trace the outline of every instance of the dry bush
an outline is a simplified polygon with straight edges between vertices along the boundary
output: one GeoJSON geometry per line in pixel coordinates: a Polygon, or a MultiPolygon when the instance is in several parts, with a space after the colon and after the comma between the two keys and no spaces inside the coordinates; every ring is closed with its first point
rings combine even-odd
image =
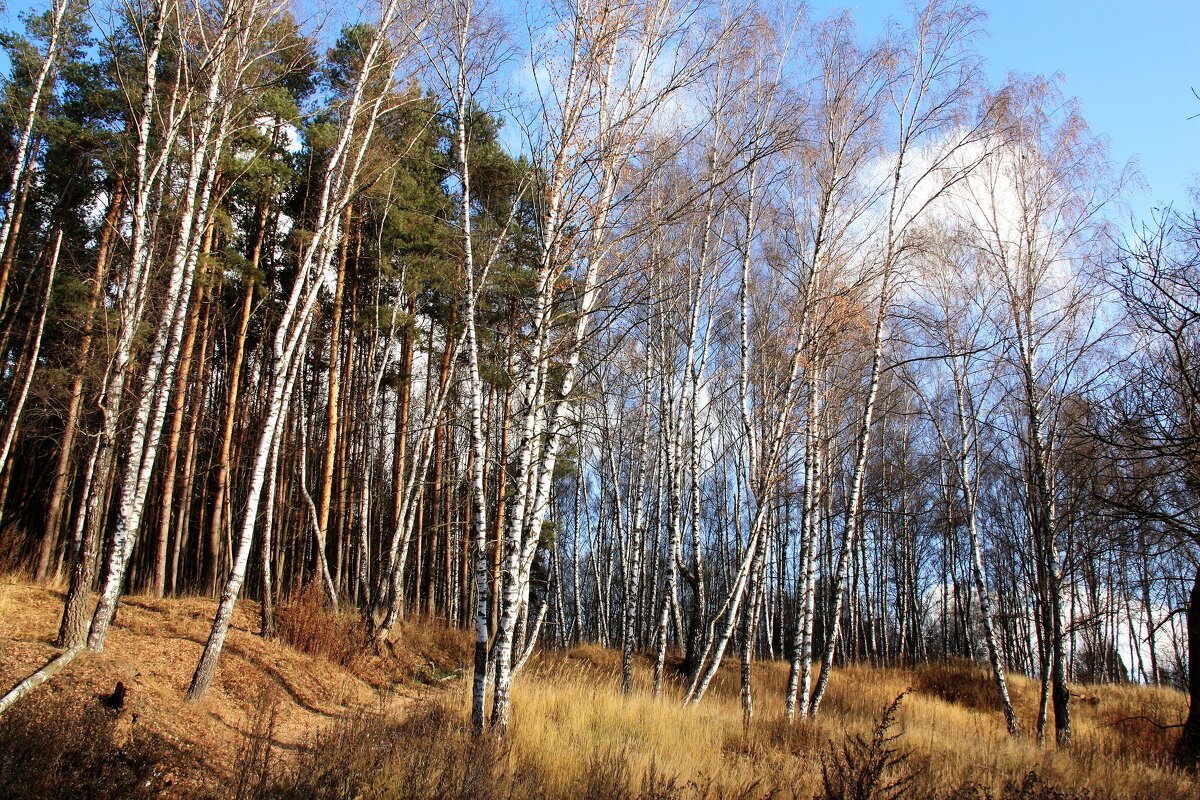
{"type": "Polygon", "coordinates": [[[352,611],[335,612],[326,605],[321,587],[317,582],[313,582],[279,606],[275,612],[275,629],[279,638],[301,652],[324,659],[352,670],[363,655],[367,632],[361,618],[352,611]]]}
{"type": "Polygon", "coordinates": [[[1112,702],[1107,709],[1101,710],[1098,716],[1101,726],[1115,736],[1116,742],[1112,750],[1113,755],[1160,766],[1173,765],[1175,752],[1180,736],[1182,709],[1165,701],[1161,693],[1147,691],[1136,695],[1123,702],[1112,702]]]}
{"type": "Polygon", "coordinates": [[[1092,794],[1087,790],[1075,790],[1054,785],[1045,781],[1036,770],[1028,773],[1019,781],[1008,781],[999,800],[1088,800],[1092,794]]]}
{"type": "Polygon", "coordinates": [[[473,640],[471,633],[438,620],[415,617],[398,626],[387,646],[379,651],[372,647],[365,622],[354,609],[344,608],[336,612],[331,609],[319,584],[314,582],[294,593],[275,611],[275,629],[279,639],[303,653],[324,659],[346,669],[362,679],[377,686],[406,682],[435,685],[460,676],[473,655],[473,640]]]}
{"type": "Polygon", "coordinates": [[[593,777],[583,789],[582,800],[604,800],[608,798],[627,797],[633,794],[631,773],[627,756],[624,752],[593,752],[588,760],[586,772],[593,777]]]}
{"type": "Polygon", "coordinates": [[[439,620],[413,619],[402,626],[389,649],[386,664],[393,680],[398,674],[416,683],[439,685],[461,675],[473,657],[474,642],[470,633],[439,620]]]}
{"type": "Polygon", "coordinates": [[[444,714],[435,703],[401,722],[378,710],[366,710],[338,724],[313,739],[294,763],[280,773],[271,787],[256,797],[277,800],[347,800],[363,796],[393,798],[397,800],[422,800],[495,797],[497,785],[506,777],[505,750],[490,739],[473,740],[444,714]]]}
{"type": "Polygon", "coordinates": [[[430,656],[435,662],[444,667],[452,665],[460,667],[468,662],[473,656],[474,641],[472,636],[461,628],[443,625],[434,629],[430,635],[430,656]]]}
{"type": "Polygon", "coordinates": [[[789,722],[784,715],[766,718],[760,717],[752,722],[745,730],[745,736],[747,740],[745,751],[773,752],[790,758],[801,757],[818,757],[827,742],[818,726],[803,720],[789,722]]]}
{"type": "Polygon", "coordinates": [[[0,784],[6,800],[137,800],[162,796],[171,787],[173,770],[169,765],[175,754],[168,750],[159,739],[133,724],[129,731],[119,732],[118,715],[95,701],[81,702],[38,692],[16,705],[0,719],[0,784]]]}
{"type": "Polygon", "coordinates": [[[968,708],[984,711],[1001,711],[1002,707],[993,677],[978,665],[965,659],[951,659],[951,660],[923,665],[917,668],[913,688],[917,692],[968,708]]]}
{"type": "Polygon", "coordinates": [[[9,523],[0,528],[0,575],[28,580],[31,570],[32,555],[25,546],[28,539],[26,530],[15,524],[9,523]]]}
{"type": "Polygon", "coordinates": [[[1156,765],[1166,766],[1174,764],[1174,754],[1180,738],[1179,725],[1165,725],[1159,722],[1152,715],[1140,715],[1112,720],[1108,725],[1117,733],[1118,743],[1114,753],[1121,757],[1156,765]]]}
{"type": "Polygon", "coordinates": [[[611,648],[606,648],[598,644],[590,643],[576,645],[563,655],[564,660],[585,664],[608,673],[620,670],[620,652],[611,648]]]}
{"type": "Polygon", "coordinates": [[[908,796],[920,774],[909,765],[910,752],[897,744],[904,731],[893,732],[898,711],[907,692],[901,692],[882,712],[872,731],[869,739],[857,734],[846,734],[839,749],[829,742],[829,753],[822,763],[823,800],[896,800],[908,796]]]}

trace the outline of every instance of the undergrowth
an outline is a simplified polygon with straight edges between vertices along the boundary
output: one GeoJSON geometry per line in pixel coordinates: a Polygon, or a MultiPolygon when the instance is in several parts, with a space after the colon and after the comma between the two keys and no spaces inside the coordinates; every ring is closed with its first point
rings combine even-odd
{"type": "Polygon", "coordinates": [[[969,783],[946,796],[946,800],[1090,800],[1092,794],[1087,790],[1076,790],[1055,785],[1046,781],[1036,770],[1032,770],[1019,780],[1008,780],[1000,794],[995,794],[988,790],[973,783],[969,783]]]}
{"type": "Polygon", "coordinates": [[[295,700],[276,684],[231,695],[216,740],[181,735],[178,713],[139,707],[148,718],[135,724],[130,708],[115,716],[94,697],[61,684],[37,691],[0,719],[0,798],[140,798],[165,796],[187,800],[287,800],[306,798],[523,800],[527,798],[686,800],[773,798],[797,800],[912,798],[936,800],[1180,800],[1200,797],[1196,779],[1175,769],[1170,758],[1187,699],[1178,692],[1153,687],[1072,685],[1073,744],[1039,748],[1029,729],[1037,710],[1038,682],[1013,674],[1009,686],[1024,735],[1008,737],[987,670],[964,660],[908,669],[851,664],[836,668],[818,718],[787,722],[782,713],[788,665],[769,661],[752,664],[757,715],[743,725],[737,669],[721,670],[702,704],[683,706],[684,687],[670,669],[660,699],[652,695],[649,659],[637,657],[632,694],[620,692],[620,653],[593,645],[536,654],[513,688],[513,720],[506,739],[471,736],[466,665],[472,652],[469,635],[417,617],[398,627],[385,654],[372,653],[357,614],[332,612],[315,586],[278,610],[280,639],[331,664],[318,666],[335,685],[340,666],[376,687],[389,701],[321,722],[307,737],[296,727],[295,700]],[[421,697],[416,707],[402,708],[395,697],[421,697]],[[911,685],[902,704],[893,700],[911,685]]]}
{"type": "Polygon", "coordinates": [[[840,742],[827,742],[827,753],[805,752],[801,739],[791,758],[819,758],[824,786],[816,796],[789,782],[786,776],[764,768],[759,776],[742,782],[718,776],[690,778],[671,774],[653,760],[642,768],[628,749],[582,748],[553,755],[579,763],[582,768],[567,779],[518,747],[519,733],[506,738],[474,737],[455,708],[444,702],[434,702],[401,720],[380,709],[366,709],[311,738],[298,757],[288,763],[270,758],[271,722],[270,705],[260,704],[247,731],[231,793],[215,795],[213,800],[454,800],[832,800],[1088,800],[1092,795],[1059,786],[1032,770],[1019,780],[1009,780],[998,794],[971,781],[951,788],[936,786],[916,764],[897,724],[902,693],[878,717],[869,737],[846,732],[840,742]]]}
{"type": "Polygon", "coordinates": [[[932,696],[967,708],[985,711],[1001,711],[1002,707],[993,677],[973,662],[962,659],[951,659],[946,661],[921,665],[915,671],[913,690],[918,693],[932,696]]]}
{"type": "MultiPolygon", "coordinates": [[[[506,738],[474,736],[450,692],[401,717],[382,706],[362,709],[313,733],[296,752],[280,748],[277,728],[282,697],[276,687],[265,687],[252,699],[229,774],[220,775],[221,764],[205,765],[166,745],[164,740],[95,702],[69,701],[38,693],[0,719],[0,772],[5,800],[118,800],[168,796],[190,800],[595,800],[1017,800],[1097,800],[1116,795],[1073,788],[1035,768],[995,785],[967,780],[952,783],[930,773],[930,760],[914,747],[902,722],[904,692],[878,713],[866,735],[850,729],[820,743],[812,723],[768,725],[741,743],[737,758],[749,759],[750,771],[677,774],[653,757],[647,763],[634,740],[622,748],[579,741],[569,750],[543,740],[544,752],[535,752],[521,742],[540,728],[525,730],[517,719],[506,738]],[[806,771],[819,773],[816,792],[795,777],[806,771]]],[[[721,754],[713,753],[714,765],[721,766],[721,754]]]]}
{"type": "Polygon", "coordinates": [[[351,611],[334,611],[327,606],[321,587],[314,581],[276,609],[274,617],[276,635],[295,649],[313,656],[322,658],[352,670],[363,657],[365,651],[366,629],[359,616],[351,611]]]}
{"type": "Polygon", "coordinates": [[[79,703],[40,691],[21,701],[0,719],[0,793],[8,800],[138,800],[161,797],[170,789],[175,771],[166,767],[176,756],[160,738],[123,719],[97,702],[79,703]]]}
{"type": "Polygon", "coordinates": [[[908,690],[900,694],[884,709],[869,738],[856,734],[845,734],[839,748],[830,741],[828,754],[822,763],[823,800],[898,800],[910,791],[921,774],[909,766],[910,753],[897,743],[904,733],[894,731],[897,712],[908,690]]]}

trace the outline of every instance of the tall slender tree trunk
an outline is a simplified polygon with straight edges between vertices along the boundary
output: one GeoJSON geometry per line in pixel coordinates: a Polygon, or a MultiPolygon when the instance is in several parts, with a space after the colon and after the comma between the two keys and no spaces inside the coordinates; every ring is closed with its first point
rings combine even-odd
{"type": "Polygon", "coordinates": [[[846,519],[841,547],[833,579],[833,599],[829,623],[825,631],[825,646],[821,661],[821,668],[809,707],[809,716],[817,716],[831,672],[836,649],[845,590],[846,576],[849,558],[853,551],[860,522],[862,491],[882,365],[883,343],[883,330],[888,308],[891,268],[890,263],[886,265],[874,329],[872,357],[866,398],[856,441],[855,457],[850,489],[846,502],[846,519]]]}
{"type": "MultiPolygon", "coordinates": [[[[175,493],[177,466],[189,379],[205,287],[202,283],[195,291],[198,296],[191,304],[181,355],[171,402],[172,421],[167,441],[166,457],[164,462],[160,514],[155,551],[155,569],[151,590],[154,596],[160,598],[165,595],[169,544],[175,493]]],[[[209,241],[204,247],[205,253],[209,250],[212,234],[210,228],[209,241]]],[[[198,373],[196,379],[198,385],[204,380],[204,376],[198,373]]]]}
{"type": "MultiPolygon", "coordinates": [[[[399,374],[397,389],[394,443],[393,450],[393,499],[391,525],[392,531],[400,531],[404,525],[406,487],[407,483],[409,417],[411,404],[412,384],[411,377],[414,353],[412,324],[406,326],[401,335],[399,374]]],[[[412,323],[415,315],[415,300],[410,298],[406,309],[412,323]]],[[[386,598],[374,597],[373,604],[379,607],[386,602],[386,598]]],[[[387,584],[381,581],[379,585],[381,592],[387,584]]]]}
{"type": "Polygon", "coordinates": [[[805,431],[804,484],[798,566],[799,587],[797,593],[798,613],[792,645],[792,654],[785,706],[786,717],[790,722],[796,717],[798,694],[800,717],[807,717],[810,694],[812,662],[812,640],[816,587],[815,582],[816,546],[819,535],[819,524],[816,519],[819,508],[820,441],[818,432],[820,408],[820,390],[815,365],[810,365],[809,390],[805,431]]]}
{"type": "Polygon", "coordinates": [[[333,496],[333,483],[338,454],[341,375],[341,334],[343,306],[351,229],[351,207],[346,208],[342,222],[343,236],[338,249],[337,269],[332,316],[327,377],[328,383],[328,410],[326,420],[326,443],[321,482],[321,489],[316,526],[314,531],[316,539],[315,546],[318,573],[331,607],[336,610],[338,604],[337,593],[329,568],[327,545],[333,496]]]}
{"type": "MultiPolygon", "coordinates": [[[[35,577],[39,582],[48,576],[51,562],[56,560],[55,555],[63,524],[63,512],[67,502],[73,453],[83,405],[86,371],[83,367],[90,358],[98,308],[106,286],[113,244],[124,200],[125,183],[119,173],[115,179],[113,193],[102,224],[97,249],[96,266],[90,292],[79,349],[78,365],[72,384],[71,394],[48,505],[45,534],[41,543],[35,577]]],[[[57,559],[58,566],[56,571],[61,570],[61,559],[57,559]]]]}
{"type": "Polygon", "coordinates": [[[55,0],[51,9],[47,49],[33,81],[31,96],[25,109],[21,132],[18,136],[8,183],[8,197],[4,212],[4,218],[0,225],[0,254],[5,260],[3,269],[0,273],[0,308],[4,307],[12,261],[7,257],[10,251],[15,251],[16,228],[19,224],[17,210],[18,203],[24,204],[30,182],[31,165],[30,148],[34,138],[34,127],[40,111],[43,98],[54,91],[54,72],[57,66],[64,28],[64,21],[70,4],[68,0],[55,0]]]}
{"type": "Polygon", "coordinates": [[[9,459],[19,428],[22,414],[37,367],[46,320],[50,307],[55,275],[57,270],[62,241],[62,232],[60,228],[56,233],[46,279],[46,287],[42,297],[41,309],[35,329],[31,350],[19,392],[10,408],[6,409],[8,418],[0,448],[0,472],[4,473],[6,481],[10,479],[11,469],[9,459]]]}
{"type": "MultiPolygon", "coordinates": [[[[13,315],[9,314],[21,300],[14,304],[7,290],[17,258],[19,246],[19,236],[23,225],[27,203],[35,173],[34,169],[26,168],[21,182],[14,190],[16,203],[10,220],[6,218],[5,224],[8,228],[9,235],[7,247],[3,249],[0,261],[0,319],[5,321],[0,343],[7,345],[12,329],[13,315]]],[[[36,158],[36,145],[29,155],[31,161],[36,158]]]]}
{"type": "MultiPolygon", "coordinates": [[[[633,653],[637,636],[637,615],[639,608],[639,591],[642,578],[642,562],[646,522],[646,484],[650,442],[650,410],[647,404],[643,409],[639,448],[634,469],[634,478],[630,488],[633,493],[634,505],[629,528],[628,559],[630,567],[625,585],[625,615],[622,640],[622,692],[628,695],[632,690],[633,666],[633,653]]],[[[651,382],[651,363],[647,353],[643,383],[644,392],[649,393],[651,382]]],[[[612,470],[614,485],[619,481],[614,463],[612,470]]],[[[620,491],[619,485],[615,485],[613,490],[620,491]]]]}
{"type": "Polygon", "coordinates": [[[968,418],[966,396],[968,376],[965,369],[960,373],[957,363],[951,366],[954,371],[954,381],[960,438],[957,459],[958,481],[962,488],[969,537],[972,553],[972,570],[976,591],[980,599],[981,617],[991,668],[1003,709],[1009,734],[1015,736],[1018,732],[1018,724],[1009,693],[1004,669],[994,627],[991,596],[986,584],[984,567],[979,539],[974,477],[968,465],[972,450],[969,436],[975,422],[968,418]]]}
{"type": "Polygon", "coordinates": [[[1200,567],[1196,567],[1186,613],[1188,679],[1189,711],[1183,727],[1176,751],[1176,760],[1179,765],[1190,770],[1195,770],[1200,759],[1200,567]]]}
{"type": "MultiPolygon", "coordinates": [[[[497,453],[495,514],[491,539],[493,548],[490,575],[490,596],[498,599],[499,593],[508,484],[508,455],[513,381],[511,379],[516,341],[517,304],[515,299],[510,302],[508,340],[505,368],[506,379],[500,406],[500,433],[497,453]]],[[[491,630],[495,630],[498,620],[499,603],[493,602],[491,606],[491,630]]],[[[576,617],[576,627],[579,621],[576,617]]]]}

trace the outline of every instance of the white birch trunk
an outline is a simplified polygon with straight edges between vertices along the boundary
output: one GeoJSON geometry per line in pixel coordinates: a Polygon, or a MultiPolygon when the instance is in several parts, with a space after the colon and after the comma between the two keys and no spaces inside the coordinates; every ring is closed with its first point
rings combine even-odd
{"type": "MultiPolygon", "coordinates": [[[[248,563],[267,467],[286,412],[282,400],[290,395],[290,384],[295,379],[297,355],[302,351],[310,331],[312,315],[332,257],[333,245],[340,233],[340,216],[355,192],[362,165],[385,100],[394,81],[399,54],[384,58],[385,43],[400,9],[398,0],[384,0],[377,31],[364,57],[345,116],[345,122],[322,183],[313,240],[305,254],[273,343],[266,414],[251,470],[246,506],[233,567],[221,596],[212,629],[188,691],[188,700],[200,701],[211,684],[248,563]],[[378,97],[372,101],[365,100],[367,87],[379,80],[378,97]],[[351,150],[355,134],[359,136],[357,150],[351,150]]],[[[409,32],[415,38],[427,22],[422,22],[409,32]]]]}
{"type": "Polygon", "coordinates": [[[0,446],[0,473],[7,471],[10,452],[18,431],[20,420],[36,370],[42,342],[46,319],[48,314],[59,257],[62,240],[62,230],[57,230],[50,262],[47,272],[46,285],[27,368],[17,397],[8,413],[3,442],[0,446]]]}
{"type": "Polygon", "coordinates": [[[174,101],[168,112],[169,124],[165,143],[154,164],[150,163],[150,133],[156,105],[156,79],[166,20],[173,0],[159,0],[150,23],[149,39],[144,41],[145,63],[141,109],[138,115],[134,171],[135,176],[130,237],[130,268],[118,305],[116,342],[106,370],[97,404],[101,411],[101,430],[89,467],[88,489],[78,522],[79,538],[59,636],[60,644],[68,647],[83,644],[87,634],[86,619],[91,579],[91,559],[105,511],[106,490],[115,455],[118,422],[128,379],[128,368],[145,298],[147,275],[147,241],[150,208],[158,179],[169,151],[177,118],[174,101]]]}
{"type": "MultiPolygon", "coordinates": [[[[7,253],[22,185],[25,184],[27,170],[31,168],[29,151],[35,125],[48,84],[50,95],[54,90],[54,80],[52,76],[58,61],[64,21],[69,5],[69,0],[55,0],[51,13],[51,23],[46,52],[33,83],[32,93],[26,109],[22,129],[16,145],[8,187],[8,198],[4,211],[4,218],[0,225],[0,259],[7,253]]],[[[7,284],[0,284],[0,307],[4,306],[7,284]]]]}
{"type": "MultiPolygon", "coordinates": [[[[167,291],[168,302],[161,319],[143,380],[143,394],[136,413],[127,448],[126,471],[119,490],[118,513],[110,535],[109,557],[87,646],[94,651],[102,651],[139,532],[179,358],[202,243],[207,229],[219,155],[228,131],[232,105],[219,103],[225,68],[235,34],[244,40],[254,34],[247,20],[239,20],[240,0],[227,0],[220,30],[210,49],[209,75],[198,134],[195,138],[167,291]],[[234,26],[238,22],[248,26],[239,32],[234,26]]],[[[243,11],[254,16],[259,5],[254,1],[243,11]]],[[[234,57],[248,58],[245,46],[234,57]]],[[[267,20],[254,20],[259,26],[267,20]]]]}

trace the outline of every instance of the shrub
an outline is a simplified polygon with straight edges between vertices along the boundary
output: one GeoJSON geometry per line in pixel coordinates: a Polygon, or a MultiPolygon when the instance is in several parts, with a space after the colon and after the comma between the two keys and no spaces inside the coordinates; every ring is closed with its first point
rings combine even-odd
{"type": "Polygon", "coordinates": [[[1086,790],[1077,791],[1060,787],[1046,782],[1036,770],[1031,770],[1019,781],[1011,780],[1006,783],[1001,793],[998,797],[989,791],[973,783],[966,784],[946,796],[945,800],[1089,800],[1091,794],[1086,790]]]}
{"type": "Polygon", "coordinates": [[[348,800],[362,796],[414,800],[494,797],[494,777],[501,768],[505,751],[489,738],[472,742],[438,706],[433,704],[404,721],[398,721],[379,709],[366,709],[330,727],[309,741],[296,760],[278,769],[269,784],[249,796],[263,800],[348,800]]]}
{"type": "Polygon", "coordinates": [[[1117,735],[1116,755],[1154,765],[1168,765],[1173,763],[1175,750],[1179,742],[1181,725],[1175,722],[1179,712],[1162,702],[1158,695],[1152,694],[1112,709],[1100,717],[1108,720],[1102,725],[1117,735]]]}
{"type": "Polygon", "coordinates": [[[1045,782],[1036,770],[1032,770],[1020,781],[1010,781],[1006,784],[1000,800],[1086,800],[1091,797],[1090,791],[1084,790],[1077,791],[1060,787],[1045,782]]]}
{"type": "Polygon", "coordinates": [[[895,745],[904,732],[893,733],[897,712],[908,690],[896,697],[883,711],[868,740],[857,734],[844,736],[841,748],[837,748],[830,742],[828,755],[822,762],[823,800],[897,800],[906,795],[920,774],[908,766],[909,752],[895,745]]]}
{"type": "Polygon", "coordinates": [[[279,638],[301,652],[330,661],[347,668],[353,668],[363,655],[366,632],[362,620],[352,612],[336,612],[326,606],[322,590],[318,582],[313,582],[280,606],[275,613],[275,630],[279,638]]]}
{"type": "Polygon", "coordinates": [[[947,661],[923,665],[917,669],[913,689],[919,693],[934,696],[948,702],[972,709],[987,711],[1001,711],[1002,707],[993,677],[973,662],[963,659],[954,659],[947,661]]]}
{"type": "MultiPolygon", "coordinates": [[[[475,737],[453,710],[436,702],[414,711],[402,722],[381,710],[366,711],[334,724],[309,741],[297,758],[285,764],[278,759],[239,758],[239,771],[224,798],[243,800],[352,800],[359,797],[393,800],[525,800],[529,798],[580,800],[746,800],[775,797],[777,792],[763,790],[758,782],[725,791],[709,782],[683,781],[661,773],[653,762],[638,779],[625,750],[563,753],[562,758],[583,758],[588,766],[581,777],[563,782],[546,773],[540,762],[523,756],[510,742],[491,736],[475,737]],[[257,764],[270,763],[271,779],[261,782],[257,764]],[[250,787],[244,795],[234,792],[234,786],[250,787]]],[[[243,750],[255,754],[266,728],[252,725],[243,750]]]]}
{"type": "Polygon", "coordinates": [[[231,796],[236,800],[248,800],[265,795],[272,781],[272,775],[275,765],[275,736],[281,701],[279,691],[275,685],[264,683],[260,688],[248,713],[248,726],[242,737],[235,757],[231,796]]]}

